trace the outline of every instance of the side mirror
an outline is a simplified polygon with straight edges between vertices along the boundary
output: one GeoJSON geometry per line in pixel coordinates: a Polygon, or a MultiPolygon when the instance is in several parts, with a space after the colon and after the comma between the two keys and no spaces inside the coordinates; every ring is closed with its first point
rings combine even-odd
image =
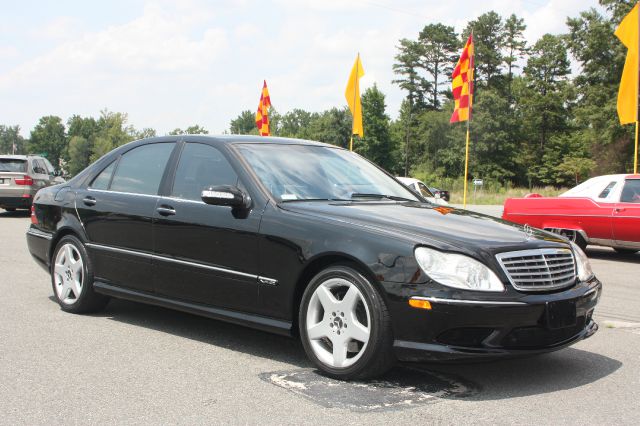
{"type": "Polygon", "coordinates": [[[201,193],[201,198],[204,203],[212,205],[229,206],[233,208],[248,209],[251,204],[251,200],[248,194],[245,193],[237,187],[228,185],[223,185],[219,186],[214,186],[204,190],[201,193]]]}

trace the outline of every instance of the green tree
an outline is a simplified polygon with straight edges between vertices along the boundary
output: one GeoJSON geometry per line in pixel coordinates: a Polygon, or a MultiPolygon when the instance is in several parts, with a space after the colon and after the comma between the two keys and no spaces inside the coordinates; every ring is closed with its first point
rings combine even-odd
{"type": "Polygon", "coordinates": [[[512,96],[511,89],[511,85],[513,78],[513,73],[514,69],[518,68],[517,62],[522,59],[526,51],[526,41],[523,33],[526,28],[523,18],[518,18],[514,13],[505,20],[504,27],[504,33],[503,37],[504,43],[504,61],[507,68],[507,92],[510,100],[512,96]]]}
{"type": "Polygon", "coordinates": [[[94,147],[92,142],[82,136],[71,136],[69,142],[69,161],[67,167],[69,174],[73,176],[80,172],[90,164],[91,160],[92,151],[94,147]]]}
{"type": "MultiPolygon", "coordinates": [[[[571,53],[580,65],[581,71],[574,80],[577,90],[578,101],[574,109],[576,126],[581,129],[580,136],[588,147],[592,157],[596,160],[596,174],[619,173],[629,169],[632,159],[633,141],[632,126],[623,127],[619,124],[616,108],[617,92],[626,54],[626,49],[613,34],[618,21],[603,15],[593,8],[580,13],[579,17],[567,19],[569,32],[566,38],[571,53]]],[[[606,2],[615,14],[614,6],[620,5],[625,6],[620,9],[628,10],[623,2],[606,2]]]]}
{"type": "Polygon", "coordinates": [[[0,125],[0,154],[25,154],[25,148],[26,142],[20,134],[20,125],[10,126],[0,125]]]}
{"type": "Polygon", "coordinates": [[[105,109],[101,111],[100,116],[97,121],[98,131],[93,144],[91,158],[91,162],[96,160],[113,149],[131,141],[135,139],[135,130],[132,125],[128,125],[128,116],[126,113],[112,112],[105,109]]]}
{"type": "Polygon", "coordinates": [[[419,40],[421,47],[421,65],[431,77],[430,85],[425,85],[426,90],[430,92],[431,104],[431,108],[435,109],[439,109],[441,103],[440,99],[443,93],[449,91],[448,85],[445,90],[440,89],[444,82],[448,81],[448,77],[452,73],[453,67],[457,59],[458,49],[458,41],[457,36],[453,27],[440,24],[429,24],[423,28],[419,35],[419,40]]]}
{"type": "Polygon", "coordinates": [[[462,34],[462,43],[465,43],[469,35],[473,30],[475,53],[475,64],[476,70],[475,79],[480,85],[493,86],[498,84],[498,81],[501,76],[501,69],[503,62],[503,56],[501,52],[504,39],[504,35],[502,18],[494,10],[481,15],[475,20],[469,22],[462,34]]]}
{"type": "Polygon", "coordinates": [[[190,126],[185,129],[176,128],[170,132],[169,131],[169,135],[189,135],[206,134],[210,133],[205,128],[200,126],[200,125],[195,124],[195,125],[190,126]]]}
{"type": "Polygon", "coordinates": [[[258,134],[258,130],[256,126],[255,113],[249,110],[245,110],[240,113],[239,116],[232,120],[230,124],[230,133],[233,134],[256,135],[258,134]]]}
{"type": "Polygon", "coordinates": [[[309,125],[309,139],[315,140],[344,148],[348,148],[352,129],[352,119],[350,111],[347,107],[339,108],[335,107],[321,113],[312,115],[312,119],[309,125]]]}
{"type": "Polygon", "coordinates": [[[354,146],[354,151],[360,153],[381,167],[387,170],[392,170],[396,162],[394,158],[397,154],[396,148],[393,144],[390,134],[390,119],[386,113],[385,96],[374,83],[374,86],[366,90],[362,96],[362,104],[364,136],[361,144],[354,146]]]}
{"type": "Polygon", "coordinates": [[[157,133],[155,129],[151,128],[142,128],[144,129],[134,131],[134,137],[136,140],[149,138],[156,137],[157,133]]]}
{"type": "Polygon", "coordinates": [[[426,93],[430,88],[430,84],[425,78],[420,75],[421,59],[423,52],[422,46],[419,42],[401,38],[399,47],[397,46],[398,52],[395,57],[395,62],[392,67],[394,73],[399,78],[392,80],[392,83],[398,84],[401,89],[407,91],[407,99],[411,107],[417,107],[419,110],[425,106],[425,99],[426,93]]]}
{"type": "Polygon", "coordinates": [[[317,115],[301,109],[295,109],[282,115],[279,124],[279,136],[285,137],[289,137],[306,139],[310,138],[310,125],[312,121],[318,119],[317,115]]]}
{"type": "Polygon", "coordinates": [[[47,116],[40,118],[38,123],[31,132],[29,144],[29,152],[36,154],[44,154],[57,170],[62,167],[62,162],[66,159],[68,142],[65,133],[65,127],[60,117],[54,116],[47,116]]]}

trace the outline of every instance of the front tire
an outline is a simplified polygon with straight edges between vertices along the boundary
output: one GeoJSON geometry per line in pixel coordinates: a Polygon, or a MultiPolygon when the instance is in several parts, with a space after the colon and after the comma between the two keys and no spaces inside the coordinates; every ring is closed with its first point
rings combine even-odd
{"type": "Polygon", "coordinates": [[[323,270],[313,278],[303,294],[299,316],[300,335],[307,356],[324,374],[335,379],[346,380],[357,378],[362,379],[382,375],[394,365],[395,359],[392,348],[393,340],[390,317],[385,303],[380,294],[368,279],[348,265],[336,265],[323,270]]]}
{"type": "Polygon", "coordinates": [[[93,286],[93,270],[85,248],[81,241],[73,235],[67,235],[60,239],[57,245],[52,259],[51,270],[51,279],[54,296],[63,311],[74,313],[84,313],[99,312],[107,305],[109,298],[94,291],[93,286]]]}

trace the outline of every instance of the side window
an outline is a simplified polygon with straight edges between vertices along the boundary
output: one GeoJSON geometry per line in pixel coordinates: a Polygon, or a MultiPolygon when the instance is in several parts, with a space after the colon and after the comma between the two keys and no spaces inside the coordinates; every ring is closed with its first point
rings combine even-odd
{"type": "Polygon", "coordinates": [[[434,197],[434,196],[425,185],[419,182],[418,184],[417,184],[421,194],[426,197],[434,197]]]}
{"type": "Polygon", "coordinates": [[[630,179],[625,181],[625,185],[622,191],[621,198],[620,202],[636,203],[640,203],[640,179],[630,179]]]}
{"type": "Polygon", "coordinates": [[[115,160],[104,169],[102,171],[98,176],[96,176],[90,185],[91,188],[104,190],[108,189],[109,183],[115,167],[117,160],[115,160]]]}
{"type": "Polygon", "coordinates": [[[42,161],[37,159],[33,159],[35,160],[32,160],[32,164],[33,172],[39,174],[47,174],[46,168],[45,167],[42,161]]]}
{"type": "Polygon", "coordinates": [[[159,186],[167,163],[171,153],[174,147],[174,143],[157,143],[138,147],[126,153],[121,157],[110,187],[110,190],[123,192],[154,195],[158,193],[159,186]]]}
{"type": "Polygon", "coordinates": [[[607,198],[615,186],[617,182],[615,181],[613,181],[608,184],[598,196],[598,198],[607,198]]]}
{"type": "Polygon", "coordinates": [[[55,169],[48,159],[44,158],[42,160],[49,175],[53,175],[55,173],[55,169]]]}
{"type": "Polygon", "coordinates": [[[221,152],[215,148],[206,144],[192,143],[187,143],[182,151],[176,172],[171,196],[192,200],[201,200],[201,191],[206,187],[218,185],[237,185],[238,179],[237,175],[227,160],[221,152]]]}

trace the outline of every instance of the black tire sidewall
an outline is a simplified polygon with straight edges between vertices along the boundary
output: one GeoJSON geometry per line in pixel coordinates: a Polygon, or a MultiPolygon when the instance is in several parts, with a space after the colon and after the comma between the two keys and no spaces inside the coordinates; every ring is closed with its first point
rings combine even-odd
{"type": "Polygon", "coordinates": [[[344,265],[336,265],[323,270],[312,279],[306,289],[302,298],[299,314],[299,330],[302,343],[307,355],[315,365],[319,367],[322,372],[331,377],[339,379],[348,379],[358,377],[372,362],[380,350],[386,350],[380,346],[387,340],[381,335],[387,332],[381,316],[383,300],[380,294],[366,277],[351,267],[344,265]],[[347,368],[337,368],[326,365],[316,356],[310,344],[306,329],[306,320],[309,303],[314,292],[322,283],[333,278],[341,278],[347,280],[359,289],[368,306],[370,318],[370,334],[365,351],[357,362],[347,368]]]}
{"type": "Polygon", "coordinates": [[[89,257],[83,243],[76,237],[72,235],[66,235],[59,240],[57,244],[52,258],[50,272],[51,282],[54,296],[63,311],[78,313],[85,311],[93,292],[92,286],[93,282],[93,272],[89,257]],[[80,254],[83,264],[83,279],[81,295],[73,304],[67,304],[59,299],[56,289],[55,278],[54,274],[55,260],[62,246],[69,243],[73,244],[80,254]]]}

